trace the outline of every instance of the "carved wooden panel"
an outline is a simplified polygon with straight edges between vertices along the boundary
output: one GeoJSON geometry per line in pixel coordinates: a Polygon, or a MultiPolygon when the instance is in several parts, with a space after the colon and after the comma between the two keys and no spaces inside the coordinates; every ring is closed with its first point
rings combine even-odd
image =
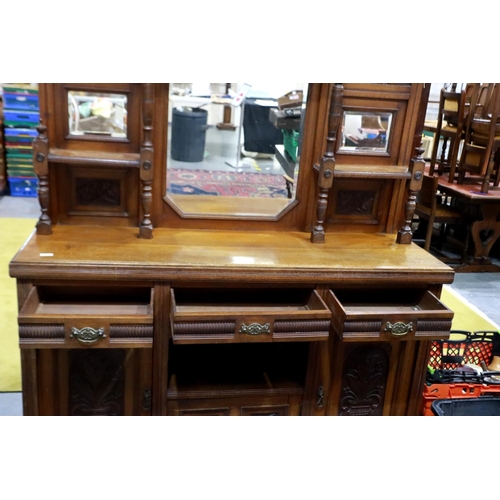
{"type": "Polygon", "coordinates": [[[69,214],[76,214],[79,212],[98,212],[98,214],[104,214],[108,213],[115,215],[127,216],[128,209],[127,205],[126,194],[128,186],[127,179],[129,173],[129,169],[117,169],[109,170],[104,168],[80,167],[69,167],[72,190],[70,201],[69,214]]]}
{"type": "Polygon", "coordinates": [[[227,334],[231,336],[233,335],[236,327],[236,321],[205,321],[203,322],[182,322],[174,323],[173,332],[174,336],[191,335],[222,335],[227,334]]]}
{"type": "Polygon", "coordinates": [[[327,217],[327,225],[335,225],[335,229],[344,224],[349,228],[353,225],[373,226],[369,230],[384,232],[387,221],[390,204],[393,182],[376,179],[337,179],[334,183],[328,208],[327,217]]]}
{"type": "Polygon", "coordinates": [[[34,340],[41,341],[45,340],[49,341],[56,340],[64,340],[65,336],[64,331],[64,325],[56,325],[42,324],[38,325],[19,325],[19,337],[22,344],[22,340],[34,340]]]}
{"type": "Polygon", "coordinates": [[[138,223],[139,200],[138,189],[139,182],[137,169],[100,166],[95,167],[87,166],[83,167],[75,165],[62,164],[53,166],[57,168],[58,212],[60,216],[59,222],[75,224],[76,223],[95,223],[95,216],[102,220],[109,218],[114,224],[134,226],[138,223]]]}
{"type": "Polygon", "coordinates": [[[389,357],[386,346],[362,345],[356,345],[346,353],[342,376],[341,390],[338,415],[382,416],[383,406],[389,368],[389,357]]]}
{"type": "Polygon", "coordinates": [[[100,179],[84,177],[75,177],[75,200],[77,205],[86,206],[120,206],[121,202],[121,192],[119,179],[100,179]]]}
{"type": "Polygon", "coordinates": [[[110,337],[116,339],[153,339],[153,325],[110,325],[110,337]]]}
{"type": "Polygon", "coordinates": [[[70,351],[69,372],[69,415],[82,416],[115,416],[124,414],[124,399],[125,379],[124,366],[125,351],[121,349],[108,349],[104,350],[90,349],[76,349],[70,351]]]}
{"type": "Polygon", "coordinates": [[[301,333],[306,332],[329,332],[330,322],[329,320],[294,320],[296,321],[288,320],[276,320],[274,324],[274,333],[290,333],[297,332],[301,333]]]}
{"type": "Polygon", "coordinates": [[[353,190],[342,190],[337,193],[337,199],[336,214],[341,215],[371,215],[377,193],[376,191],[370,190],[359,191],[353,190]]]}
{"type": "Polygon", "coordinates": [[[440,332],[444,333],[450,331],[452,323],[452,320],[418,320],[417,328],[419,332],[440,332]]]}

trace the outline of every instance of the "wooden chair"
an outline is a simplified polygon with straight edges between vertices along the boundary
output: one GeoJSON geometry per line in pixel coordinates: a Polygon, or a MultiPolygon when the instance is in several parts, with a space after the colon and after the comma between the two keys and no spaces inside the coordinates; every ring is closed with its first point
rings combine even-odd
{"type": "Polygon", "coordinates": [[[446,234],[446,226],[450,224],[459,224],[462,220],[462,214],[458,211],[447,205],[442,202],[442,197],[438,192],[438,186],[439,176],[424,175],[421,189],[417,194],[416,208],[415,213],[420,219],[426,220],[428,224],[425,238],[424,249],[429,252],[434,226],[434,224],[441,224],[438,249],[440,250],[446,234]]]}
{"type": "Polygon", "coordinates": [[[495,187],[500,185],[500,84],[489,84],[480,87],[476,85],[471,101],[471,107],[466,122],[466,128],[463,152],[460,159],[458,183],[463,184],[467,173],[476,176],[482,180],[481,192],[487,193],[492,176],[495,187]]]}
{"type": "Polygon", "coordinates": [[[433,176],[436,169],[439,174],[449,171],[450,175],[450,179],[454,179],[460,143],[464,127],[465,107],[465,99],[466,95],[465,91],[457,92],[452,91],[448,92],[443,89],[441,89],[437,124],[430,164],[429,174],[433,176]],[[439,142],[441,137],[443,138],[443,144],[440,158],[438,159],[439,142]],[[446,153],[448,141],[450,141],[448,155],[446,153]]]}

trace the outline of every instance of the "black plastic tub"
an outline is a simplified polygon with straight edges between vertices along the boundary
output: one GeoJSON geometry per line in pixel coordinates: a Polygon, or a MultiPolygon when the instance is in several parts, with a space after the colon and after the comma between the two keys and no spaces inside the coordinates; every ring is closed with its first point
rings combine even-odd
{"type": "Polygon", "coordinates": [[[202,109],[183,108],[183,109],[174,108],[172,111],[172,117],[171,156],[174,160],[186,162],[199,162],[203,161],[205,148],[207,125],[207,111],[202,109]]]}
{"type": "Polygon", "coordinates": [[[439,416],[500,416],[500,398],[494,397],[478,397],[480,398],[457,399],[436,400],[432,402],[431,409],[434,415],[439,416]]]}

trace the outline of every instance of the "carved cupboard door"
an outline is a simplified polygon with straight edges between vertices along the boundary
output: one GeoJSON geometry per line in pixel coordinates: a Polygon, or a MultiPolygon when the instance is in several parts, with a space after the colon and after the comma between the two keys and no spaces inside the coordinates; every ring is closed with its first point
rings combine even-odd
{"type": "Polygon", "coordinates": [[[40,415],[97,416],[114,416],[151,415],[152,349],[101,349],[39,350],[37,358],[38,386],[38,406],[40,415]]]}
{"type": "Polygon", "coordinates": [[[337,338],[334,341],[334,351],[331,388],[328,397],[327,414],[349,416],[418,415],[420,410],[419,404],[421,397],[423,380],[425,376],[425,358],[429,350],[429,343],[425,341],[358,342],[344,342],[337,338]]]}

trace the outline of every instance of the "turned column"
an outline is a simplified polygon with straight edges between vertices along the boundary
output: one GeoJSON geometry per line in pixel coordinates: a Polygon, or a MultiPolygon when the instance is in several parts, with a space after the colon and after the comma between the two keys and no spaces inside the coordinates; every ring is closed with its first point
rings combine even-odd
{"type": "Polygon", "coordinates": [[[422,156],[424,150],[421,143],[420,146],[416,149],[417,155],[411,160],[409,169],[411,174],[408,189],[408,197],[405,206],[404,222],[402,228],[398,231],[397,238],[397,243],[406,244],[410,244],[413,238],[412,223],[416,206],[416,195],[421,188],[425,169],[425,161],[422,156]]]}
{"type": "Polygon", "coordinates": [[[36,225],[37,234],[48,235],[52,234],[52,223],[48,214],[49,202],[49,194],[50,194],[48,177],[49,173],[48,162],[48,154],[49,148],[48,143],[48,139],[45,133],[47,129],[41,122],[36,128],[38,132],[38,136],[33,140],[33,156],[34,170],[38,178],[38,197],[41,209],[41,214],[39,220],[36,225]]]}
{"type": "Polygon", "coordinates": [[[342,109],[343,86],[337,82],[332,89],[328,126],[328,131],[326,141],[326,151],[320,161],[318,177],[318,193],[316,203],[316,222],[311,233],[311,242],[316,243],[324,243],[325,237],[324,223],[328,206],[328,199],[330,190],[333,184],[333,179],[335,167],[335,159],[334,154],[338,128],[342,109]]]}
{"type": "Polygon", "coordinates": [[[151,219],[153,168],[153,152],[152,134],[154,89],[151,83],[143,83],[142,116],[143,140],[140,153],[140,169],[142,221],[139,228],[139,237],[149,239],[153,238],[153,227],[151,219]]]}

